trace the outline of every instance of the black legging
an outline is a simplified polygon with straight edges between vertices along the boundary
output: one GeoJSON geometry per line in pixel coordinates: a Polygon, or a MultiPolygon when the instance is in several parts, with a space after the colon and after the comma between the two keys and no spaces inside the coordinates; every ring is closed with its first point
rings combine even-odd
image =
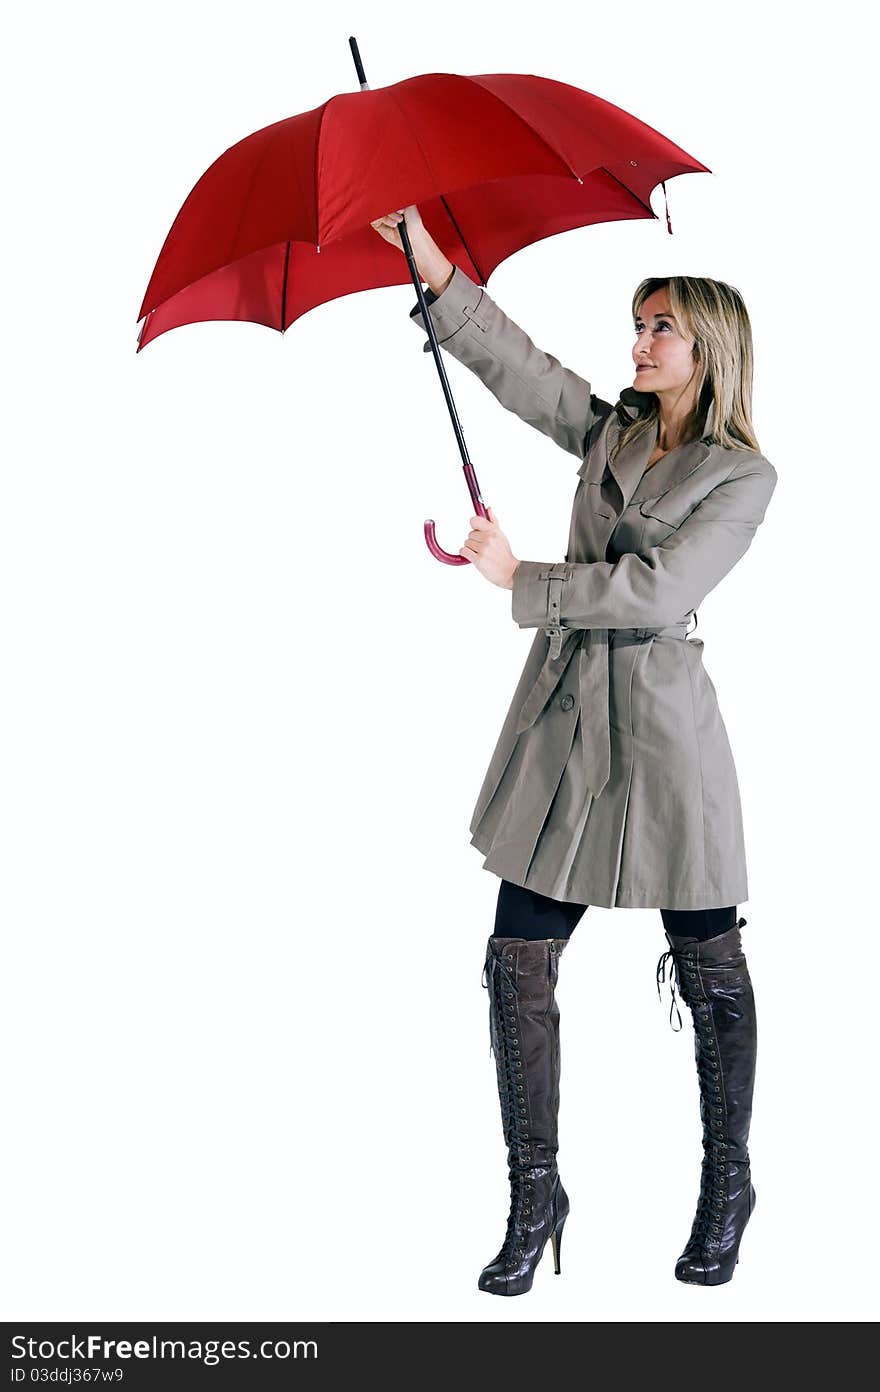
{"type": "MultiPolygon", "coordinates": [[[[588,906],[584,904],[558,901],[502,879],[499,890],[494,929],[495,936],[532,939],[569,938],[588,906]]],[[[661,909],[664,931],[677,936],[691,936],[703,940],[716,936],[732,928],[737,920],[736,906],[690,910],[661,909]]]]}

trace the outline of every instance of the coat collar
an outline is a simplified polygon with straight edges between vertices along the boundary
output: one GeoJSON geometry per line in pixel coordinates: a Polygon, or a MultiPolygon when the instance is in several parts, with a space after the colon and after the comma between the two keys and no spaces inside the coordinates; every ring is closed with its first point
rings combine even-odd
{"type": "Polygon", "coordinates": [[[657,440],[658,426],[627,447],[612,461],[608,456],[622,428],[643,413],[647,405],[647,395],[627,386],[621,392],[605,437],[606,465],[619,486],[623,498],[622,507],[626,507],[633,499],[657,498],[682,481],[708,458],[712,448],[711,438],[707,435],[674,448],[648,469],[647,462],[657,440]]]}

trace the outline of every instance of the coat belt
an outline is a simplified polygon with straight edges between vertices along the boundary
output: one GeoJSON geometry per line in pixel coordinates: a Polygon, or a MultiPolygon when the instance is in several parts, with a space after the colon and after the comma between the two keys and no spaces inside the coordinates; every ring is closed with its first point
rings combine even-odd
{"type": "Polygon", "coordinates": [[[580,649],[577,659],[577,680],[580,699],[581,739],[586,781],[594,797],[598,797],[608,780],[610,773],[610,686],[608,653],[609,641],[619,644],[650,642],[658,635],[685,638],[691,620],[689,616],[679,622],[656,629],[640,628],[621,629],[548,627],[544,629],[551,640],[547,657],[520,711],[516,733],[522,733],[533,725],[546,706],[576,648],[580,649]]]}

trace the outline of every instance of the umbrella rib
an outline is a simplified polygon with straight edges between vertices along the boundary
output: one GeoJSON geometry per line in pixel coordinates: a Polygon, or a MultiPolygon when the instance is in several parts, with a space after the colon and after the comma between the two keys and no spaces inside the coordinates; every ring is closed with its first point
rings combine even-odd
{"type": "Polygon", "coordinates": [[[445,195],[440,194],[440,200],[448,215],[465,250],[484,288],[486,285],[486,278],[483,273],[467,243],[460,226],[450,208],[445,195]]]}
{"type": "MultiPolygon", "coordinates": [[[[410,124],[409,128],[412,139],[422,158],[429,177],[436,184],[435,176],[426,152],[417,134],[414,124],[410,124]]],[[[397,109],[404,127],[408,125],[406,114],[392,88],[385,89],[397,109]]]]}
{"type": "Polygon", "coordinates": [[[620,179],[604,166],[599,166],[603,171],[623,188],[629,196],[636,200],[640,205],[646,209],[652,218],[657,219],[657,217],[650,205],[641,198],[620,179]]]}
{"type": "Polygon", "coordinates": [[[286,310],[286,298],[288,278],[288,272],[291,244],[289,239],[287,242],[285,259],[282,296],[281,321],[280,329],[283,335],[285,330],[286,310]]]}
{"type": "MultiPolygon", "coordinates": [[[[566,158],[513,106],[492,89],[476,83],[481,89],[505,107],[536,139],[540,141],[553,156],[564,163],[573,177],[577,178],[579,182],[583,184],[583,179],[574,169],[566,158]]],[[[468,81],[475,82],[475,78],[469,77],[468,81]]]]}
{"type": "Polygon", "coordinates": [[[323,104],[318,121],[315,139],[314,175],[313,184],[315,211],[315,242],[318,252],[320,252],[320,196],[318,172],[320,161],[320,146],[323,129],[324,118],[328,107],[332,98],[323,104]]]}

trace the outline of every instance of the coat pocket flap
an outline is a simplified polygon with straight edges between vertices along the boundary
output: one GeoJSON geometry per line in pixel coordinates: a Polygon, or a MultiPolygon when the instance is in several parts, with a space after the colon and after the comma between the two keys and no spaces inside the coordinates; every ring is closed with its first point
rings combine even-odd
{"type": "Polygon", "coordinates": [[[673,486],[662,494],[652,498],[644,498],[639,501],[639,510],[644,517],[656,519],[674,528],[678,528],[694,510],[702,499],[700,495],[694,496],[694,489],[684,489],[673,486]]]}
{"type": "Polygon", "coordinates": [[[667,493],[654,498],[641,499],[639,503],[639,510],[643,516],[653,518],[672,526],[677,526],[679,522],[675,508],[667,502],[667,493]]]}

